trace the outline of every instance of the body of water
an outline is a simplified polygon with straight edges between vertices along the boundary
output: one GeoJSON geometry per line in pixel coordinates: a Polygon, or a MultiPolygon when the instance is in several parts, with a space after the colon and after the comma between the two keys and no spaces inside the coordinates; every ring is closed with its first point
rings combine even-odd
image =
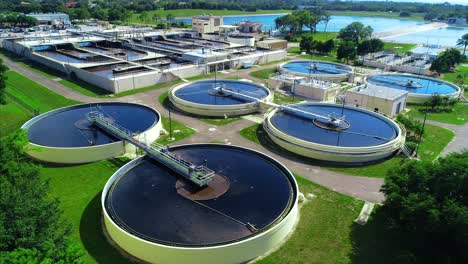
{"type": "Polygon", "coordinates": [[[446,46],[455,47],[458,39],[463,35],[468,33],[468,27],[444,27],[446,28],[441,28],[412,33],[396,36],[385,38],[383,39],[397,42],[406,43],[425,44],[446,46]]]}
{"type": "MultiPolygon", "coordinates": [[[[367,26],[371,26],[374,30],[374,32],[380,32],[399,28],[403,28],[423,24],[423,21],[405,20],[390,18],[375,17],[355,16],[333,16],[327,26],[327,32],[337,32],[352,22],[361,22],[367,26]]],[[[248,20],[251,21],[263,23],[263,29],[266,30],[274,29],[275,25],[275,19],[285,14],[274,14],[272,15],[252,15],[230,16],[223,17],[224,25],[232,25],[239,22],[248,20]]],[[[191,18],[177,18],[176,21],[182,21],[188,24],[191,24],[191,18]]],[[[317,31],[323,31],[326,25],[322,23],[317,26],[317,31]]]]}

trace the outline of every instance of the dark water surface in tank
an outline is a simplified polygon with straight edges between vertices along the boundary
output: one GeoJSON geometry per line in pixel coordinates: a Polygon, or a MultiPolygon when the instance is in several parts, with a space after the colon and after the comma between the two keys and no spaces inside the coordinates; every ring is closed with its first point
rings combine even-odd
{"type": "Polygon", "coordinates": [[[373,84],[396,89],[407,91],[410,93],[423,94],[441,94],[441,95],[454,93],[458,90],[454,86],[444,82],[411,75],[384,74],[383,74],[378,75],[374,75],[368,76],[367,82],[373,84]]]}
{"type": "Polygon", "coordinates": [[[193,201],[178,194],[175,186],[178,178],[175,174],[152,159],[148,158],[127,172],[116,181],[106,197],[106,208],[112,219],[129,232],[150,241],[175,245],[194,246],[219,244],[246,238],[254,233],[243,224],[249,223],[260,230],[268,227],[283,215],[289,209],[296,195],[290,180],[291,175],[285,170],[278,168],[276,162],[271,159],[247,150],[221,145],[193,145],[172,148],[171,151],[179,157],[196,164],[203,164],[205,159],[209,168],[227,177],[230,183],[230,187],[226,193],[215,199],[200,201],[193,201]]]}
{"type": "Polygon", "coordinates": [[[268,90],[265,88],[259,85],[242,82],[222,80],[215,81],[212,80],[208,81],[198,81],[188,85],[176,91],[175,95],[183,100],[195,103],[213,105],[230,105],[243,104],[255,101],[253,98],[243,98],[240,100],[234,96],[217,96],[213,95],[212,88],[221,86],[224,88],[252,97],[260,99],[265,98],[268,94],[268,90]]]}
{"type": "Polygon", "coordinates": [[[350,72],[353,70],[349,67],[344,65],[322,62],[314,61],[293,61],[285,64],[282,67],[287,70],[304,74],[304,73],[309,74],[341,74],[350,72]]]}
{"type": "MultiPolygon", "coordinates": [[[[397,131],[395,126],[383,118],[352,108],[344,108],[343,111],[345,118],[350,124],[350,128],[340,131],[338,131],[321,128],[314,124],[313,120],[297,116],[293,114],[278,111],[271,119],[272,124],[278,129],[291,136],[310,142],[327,145],[347,147],[360,147],[373,146],[383,144],[393,139],[397,136],[397,131]]],[[[333,116],[338,117],[342,116],[342,107],[339,105],[317,105],[305,103],[292,106],[292,107],[319,114],[326,116],[333,116]]]]}
{"type": "Polygon", "coordinates": [[[119,124],[133,132],[142,132],[151,127],[154,123],[158,122],[158,114],[152,109],[141,105],[122,103],[100,103],[98,108],[93,104],[88,104],[71,107],[59,112],[43,118],[31,125],[28,131],[28,137],[30,142],[44,146],[59,147],[81,147],[90,146],[90,141],[94,142],[94,145],[100,145],[115,142],[120,140],[100,130],[90,126],[86,119],[86,114],[91,111],[101,110],[107,115],[111,117],[119,124]]]}

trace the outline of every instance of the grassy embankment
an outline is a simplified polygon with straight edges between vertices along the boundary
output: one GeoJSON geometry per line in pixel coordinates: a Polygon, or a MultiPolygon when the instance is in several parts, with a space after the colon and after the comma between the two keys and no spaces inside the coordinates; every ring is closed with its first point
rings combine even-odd
{"type": "MultiPolygon", "coordinates": [[[[406,161],[407,159],[401,156],[397,156],[375,164],[371,164],[363,166],[356,166],[354,167],[346,166],[325,164],[325,163],[319,161],[305,158],[289,152],[285,150],[271,141],[261,125],[253,125],[240,131],[240,134],[247,139],[271,149],[285,153],[289,156],[301,159],[315,165],[319,165],[327,169],[334,171],[352,175],[372,177],[385,177],[388,170],[397,166],[406,161]]],[[[453,138],[455,134],[451,131],[437,126],[426,124],[426,134],[422,143],[421,144],[419,153],[422,160],[426,160],[431,161],[437,158],[440,153],[453,138]]]]}
{"type": "Polygon", "coordinates": [[[7,79],[6,82],[7,104],[0,106],[0,136],[3,136],[21,127],[22,124],[35,115],[41,113],[57,108],[78,103],[78,102],[68,99],[49,90],[45,87],[28,79],[16,72],[12,71],[8,71],[6,74],[7,79]]]}

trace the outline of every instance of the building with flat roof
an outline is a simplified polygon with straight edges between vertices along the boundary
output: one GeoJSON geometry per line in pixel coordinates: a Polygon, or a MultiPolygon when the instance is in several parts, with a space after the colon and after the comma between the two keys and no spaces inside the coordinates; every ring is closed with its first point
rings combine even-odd
{"type": "Polygon", "coordinates": [[[383,87],[376,85],[368,84],[364,84],[349,90],[345,92],[345,103],[351,105],[358,107],[363,107],[369,110],[377,112],[384,114],[388,116],[394,116],[398,114],[403,111],[407,103],[408,91],[383,87]]]}
{"type": "Polygon", "coordinates": [[[71,24],[70,19],[68,14],[58,12],[56,13],[34,13],[26,14],[26,16],[32,17],[37,19],[39,24],[48,25],[67,25],[71,24]]]}
{"type": "Polygon", "coordinates": [[[223,17],[221,16],[211,16],[204,15],[200,16],[193,16],[192,19],[192,29],[196,30],[200,35],[201,37],[201,34],[215,32],[219,32],[220,28],[220,26],[223,26],[223,17]]]}

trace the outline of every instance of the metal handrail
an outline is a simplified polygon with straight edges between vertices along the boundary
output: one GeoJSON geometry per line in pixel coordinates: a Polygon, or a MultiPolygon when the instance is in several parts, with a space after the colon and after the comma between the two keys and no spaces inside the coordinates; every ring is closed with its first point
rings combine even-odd
{"type": "Polygon", "coordinates": [[[134,138],[134,133],[131,131],[115,122],[112,118],[106,116],[102,112],[96,111],[92,111],[87,114],[87,119],[92,123],[119,138],[125,140],[142,149],[152,158],[158,161],[182,175],[186,179],[200,187],[206,186],[214,177],[214,171],[202,165],[197,165],[177,157],[171,154],[166,146],[159,144],[155,142],[149,145],[134,138]]]}

